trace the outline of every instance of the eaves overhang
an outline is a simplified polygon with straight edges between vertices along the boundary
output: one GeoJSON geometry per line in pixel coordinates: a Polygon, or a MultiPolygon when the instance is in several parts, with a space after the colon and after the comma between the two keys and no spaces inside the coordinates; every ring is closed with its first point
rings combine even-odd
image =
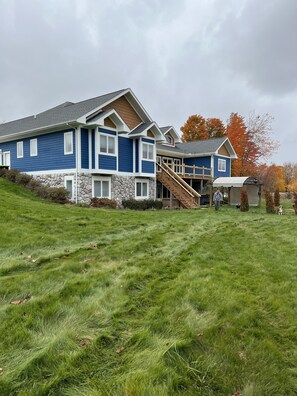
{"type": "Polygon", "coordinates": [[[13,140],[17,140],[19,139],[42,134],[45,134],[49,132],[54,132],[58,131],[62,128],[64,127],[69,129],[70,128],[76,128],[82,124],[75,120],[73,121],[65,122],[61,123],[33,129],[22,132],[18,132],[13,134],[5,135],[0,137],[0,142],[4,142],[13,140]]]}

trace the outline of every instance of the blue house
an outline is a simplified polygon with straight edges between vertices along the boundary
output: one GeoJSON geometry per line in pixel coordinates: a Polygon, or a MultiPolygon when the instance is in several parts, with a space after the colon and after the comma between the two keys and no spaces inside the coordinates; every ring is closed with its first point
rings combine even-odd
{"type": "Polygon", "coordinates": [[[67,102],[35,115],[0,125],[0,164],[28,173],[49,186],[65,186],[69,192],[70,199],[75,202],[89,202],[91,197],[112,198],[121,203],[123,199],[135,198],[140,199],[167,199],[157,189],[157,178],[159,187],[162,178],[172,178],[171,183],[164,182],[164,194],[172,194],[185,208],[199,205],[199,193],[205,181],[213,177],[230,175],[231,159],[236,156],[228,139],[215,139],[201,142],[181,143],[179,136],[173,127],[159,128],[129,88],[118,91],[76,103],[67,102]],[[196,204],[187,204],[190,198],[185,195],[195,196],[196,204]]]}

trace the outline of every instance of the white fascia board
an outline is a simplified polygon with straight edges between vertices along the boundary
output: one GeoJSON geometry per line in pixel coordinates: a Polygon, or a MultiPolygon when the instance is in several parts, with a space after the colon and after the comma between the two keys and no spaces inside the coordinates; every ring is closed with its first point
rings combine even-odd
{"type": "Polygon", "coordinates": [[[181,142],[181,137],[178,133],[173,126],[172,126],[168,128],[164,134],[165,135],[171,131],[173,131],[173,134],[174,132],[176,142],[179,143],[181,142]]]}
{"type": "Polygon", "coordinates": [[[184,158],[184,154],[183,153],[173,152],[174,151],[160,150],[158,147],[157,149],[157,155],[161,155],[162,157],[162,155],[169,156],[173,157],[184,158]]]}
{"type": "Polygon", "coordinates": [[[54,132],[59,131],[61,127],[65,127],[65,129],[71,129],[75,128],[80,125],[80,124],[75,121],[71,121],[67,122],[64,122],[59,124],[55,124],[48,126],[40,128],[38,128],[26,131],[7,135],[0,137],[0,142],[6,142],[14,140],[19,140],[20,138],[31,137],[46,134],[50,132],[54,132]]]}
{"type": "Polygon", "coordinates": [[[158,142],[165,142],[166,140],[163,135],[160,129],[156,123],[154,121],[152,128],[153,128],[157,131],[157,135],[158,134],[160,138],[159,137],[158,139],[156,135],[156,139],[158,142]]]}
{"type": "MultiPolygon", "coordinates": [[[[156,131],[154,132],[156,141],[163,141],[165,140],[162,133],[159,128],[155,122],[153,122],[149,124],[143,131],[138,133],[139,134],[130,135],[129,137],[133,138],[134,137],[141,137],[141,136],[145,137],[150,138],[148,137],[147,136],[147,131],[150,129],[152,129],[156,131]]],[[[134,130],[130,131],[133,132],[133,131],[134,130]]]]}
{"type": "Polygon", "coordinates": [[[129,128],[118,113],[113,109],[108,110],[103,116],[100,117],[100,113],[99,113],[97,118],[94,119],[96,120],[92,120],[90,124],[92,124],[96,123],[96,124],[104,127],[104,120],[109,117],[110,117],[113,122],[114,120],[115,125],[116,125],[117,129],[121,129],[120,132],[130,132],[130,130],[129,128]],[[117,125],[118,123],[120,126],[117,125]]]}
{"type": "Polygon", "coordinates": [[[145,109],[137,98],[136,96],[130,88],[129,88],[125,94],[125,96],[128,92],[130,95],[130,99],[129,101],[129,96],[127,97],[126,98],[136,112],[140,117],[143,121],[143,118],[145,118],[145,121],[151,121],[152,123],[152,119],[146,111],[145,109]],[[134,107],[138,107],[138,109],[136,108],[134,107]]]}
{"type": "Polygon", "coordinates": [[[118,99],[123,96],[126,96],[127,101],[128,101],[140,118],[145,121],[149,121],[153,122],[151,118],[137,98],[130,88],[128,88],[110,100],[105,102],[100,106],[93,109],[76,120],[79,122],[84,123],[86,123],[87,116],[88,117],[94,113],[95,113],[104,107],[118,99]]]}
{"type": "Polygon", "coordinates": [[[236,153],[229,139],[229,138],[226,137],[226,138],[219,147],[216,151],[215,154],[217,155],[221,155],[218,152],[223,145],[226,144],[227,144],[229,150],[230,156],[230,158],[235,159],[237,159],[238,158],[236,153]]]}
{"type": "Polygon", "coordinates": [[[75,174],[76,172],[76,168],[71,168],[73,169],[68,169],[50,170],[35,171],[25,172],[30,175],[40,175],[61,174],[75,174]]]}
{"type": "Polygon", "coordinates": [[[214,152],[209,153],[195,154],[191,154],[181,153],[173,151],[157,148],[157,153],[162,155],[162,154],[174,156],[177,156],[181,158],[191,158],[200,157],[211,156],[215,154],[214,152]]]}
{"type": "Polygon", "coordinates": [[[119,98],[129,92],[129,89],[126,89],[126,90],[120,93],[116,96],[112,98],[112,99],[105,102],[101,105],[97,107],[96,107],[87,113],[77,119],[77,121],[82,123],[86,123],[86,121],[87,117],[88,117],[94,113],[95,113],[101,109],[119,98]]]}

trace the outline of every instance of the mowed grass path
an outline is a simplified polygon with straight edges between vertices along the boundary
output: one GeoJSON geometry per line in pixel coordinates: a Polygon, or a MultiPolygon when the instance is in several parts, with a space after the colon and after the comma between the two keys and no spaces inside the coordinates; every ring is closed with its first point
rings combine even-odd
{"type": "Polygon", "coordinates": [[[296,309],[297,295],[297,216],[287,209],[284,216],[268,215],[258,209],[245,214],[231,208],[224,208],[218,213],[208,209],[192,211],[160,211],[144,212],[101,210],[62,206],[42,202],[21,188],[0,178],[0,369],[0,395],[67,395],[71,396],[118,395],[128,396],[145,395],[234,395],[295,395],[297,391],[296,309]],[[21,305],[10,304],[18,300],[26,300],[21,305]]]}

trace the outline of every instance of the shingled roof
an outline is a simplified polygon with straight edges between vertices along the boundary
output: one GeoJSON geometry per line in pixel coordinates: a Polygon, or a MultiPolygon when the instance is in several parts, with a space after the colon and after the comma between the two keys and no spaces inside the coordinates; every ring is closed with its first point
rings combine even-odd
{"type": "Polygon", "coordinates": [[[185,155],[198,155],[213,154],[217,152],[222,145],[227,141],[230,145],[231,151],[233,151],[232,156],[234,155],[236,158],[236,154],[233,149],[230,143],[228,138],[224,137],[220,137],[222,138],[218,138],[203,140],[179,143],[176,143],[175,146],[169,146],[160,144],[157,146],[158,150],[169,151],[167,152],[177,153],[185,155]]]}
{"type": "Polygon", "coordinates": [[[111,101],[121,94],[128,90],[126,88],[121,90],[110,93],[86,100],[75,103],[71,102],[66,102],[38,114],[6,123],[0,124],[0,137],[16,134],[17,133],[35,130],[66,123],[73,122],[88,113],[94,109],[102,107],[107,103],[111,101]]]}

